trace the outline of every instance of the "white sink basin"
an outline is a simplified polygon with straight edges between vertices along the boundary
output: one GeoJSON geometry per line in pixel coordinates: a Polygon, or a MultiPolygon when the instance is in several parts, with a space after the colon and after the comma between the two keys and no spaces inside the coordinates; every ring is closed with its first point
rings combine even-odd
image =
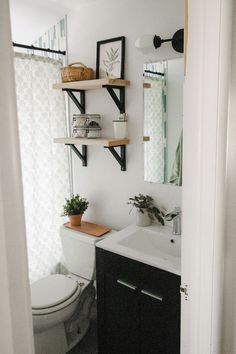
{"type": "Polygon", "coordinates": [[[156,256],[165,257],[165,256],[180,257],[181,247],[180,238],[176,236],[172,235],[168,236],[168,235],[149,230],[143,228],[136,231],[127,237],[118,242],[119,244],[127,247],[147,254],[152,256],[156,256]]]}
{"type": "Polygon", "coordinates": [[[97,243],[96,246],[104,249],[124,256],[156,267],[179,275],[181,271],[181,240],[180,236],[172,235],[171,228],[164,226],[152,225],[149,227],[139,227],[135,225],[131,225],[126,228],[109,237],[97,243]]]}

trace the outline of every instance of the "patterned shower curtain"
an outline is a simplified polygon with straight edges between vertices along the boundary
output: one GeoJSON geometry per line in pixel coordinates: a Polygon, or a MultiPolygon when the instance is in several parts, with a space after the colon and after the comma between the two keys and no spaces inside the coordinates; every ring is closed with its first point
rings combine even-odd
{"type": "Polygon", "coordinates": [[[144,135],[150,137],[150,141],[144,144],[144,180],[149,182],[164,183],[165,179],[165,106],[165,84],[164,79],[160,76],[156,77],[144,77],[144,84],[147,84],[144,90],[144,115],[145,113],[144,135]]]}
{"type": "Polygon", "coordinates": [[[52,84],[60,81],[60,71],[61,65],[60,61],[33,55],[15,53],[15,73],[20,141],[23,181],[24,199],[27,239],[29,274],[30,282],[34,281],[53,272],[57,264],[62,261],[62,250],[58,230],[63,221],[61,217],[63,200],[70,194],[68,153],[63,145],[53,143],[53,138],[66,136],[66,121],[64,96],[61,91],[52,89],[52,84]]]}

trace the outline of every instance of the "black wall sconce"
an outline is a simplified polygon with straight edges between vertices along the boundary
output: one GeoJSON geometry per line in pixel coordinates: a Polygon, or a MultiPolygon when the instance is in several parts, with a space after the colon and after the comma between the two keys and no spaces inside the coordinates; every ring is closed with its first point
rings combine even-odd
{"type": "Polygon", "coordinates": [[[179,30],[175,32],[172,38],[168,39],[161,39],[161,37],[156,35],[145,35],[136,40],[135,47],[145,54],[152,52],[153,50],[158,48],[161,47],[162,43],[169,42],[171,42],[174,50],[180,53],[184,53],[184,29],[179,29],[179,30]]]}

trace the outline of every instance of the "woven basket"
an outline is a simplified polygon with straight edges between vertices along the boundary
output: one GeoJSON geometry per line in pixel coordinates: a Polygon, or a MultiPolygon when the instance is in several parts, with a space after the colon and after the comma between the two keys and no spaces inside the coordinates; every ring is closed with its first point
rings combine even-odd
{"type": "Polygon", "coordinates": [[[94,72],[92,68],[90,68],[86,67],[83,63],[79,62],[77,62],[69,65],[68,66],[61,69],[61,74],[62,82],[82,81],[83,80],[90,80],[94,79],[94,72]],[[76,65],[80,65],[76,67],[73,66],[76,65]]]}

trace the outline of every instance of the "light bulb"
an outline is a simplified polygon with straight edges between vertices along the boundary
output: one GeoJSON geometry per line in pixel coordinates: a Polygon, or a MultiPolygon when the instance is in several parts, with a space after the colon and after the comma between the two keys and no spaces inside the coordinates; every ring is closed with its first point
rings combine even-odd
{"type": "Polygon", "coordinates": [[[142,35],[142,36],[138,38],[135,42],[135,47],[139,50],[144,54],[147,54],[152,52],[155,51],[154,42],[153,44],[154,36],[156,35],[142,35]]]}

